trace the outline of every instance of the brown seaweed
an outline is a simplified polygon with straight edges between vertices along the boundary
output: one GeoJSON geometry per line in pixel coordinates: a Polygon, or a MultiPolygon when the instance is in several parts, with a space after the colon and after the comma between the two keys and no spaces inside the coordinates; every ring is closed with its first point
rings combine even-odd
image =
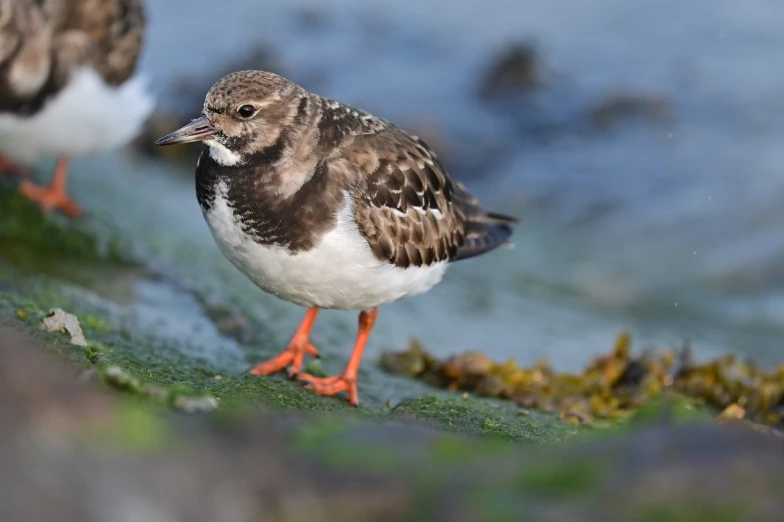
{"type": "Polygon", "coordinates": [[[425,380],[453,391],[468,391],[480,396],[511,400],[522,408],[551,412],[566,422],[577,424],[589,424],[628,417],[635,409],[667,392],[680,394],[715,408],[720,422],[740,421],[779,427],[784,426],[784,364],[769,371],[729,355],[700,363],[695,363],[689,342],[680,347],[657,352],[648,348],[637,355],[633,355],[631,338],[628,333],[621,333],[610,352],[596,357],[579,374],[557,373],[545,360],[528,367],[521,366],[511,359],[501,363],[492,361],[480,350],[453,356],[441,361],[426,352],[418,341],[413,340],[409,349],[402,352],[387,352],[382,356],[381,365],[388,372],[425,380]]]}

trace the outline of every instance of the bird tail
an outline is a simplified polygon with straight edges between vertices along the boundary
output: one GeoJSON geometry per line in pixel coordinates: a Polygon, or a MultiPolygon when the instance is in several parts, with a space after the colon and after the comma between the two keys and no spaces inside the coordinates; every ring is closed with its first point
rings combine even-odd
{"type": "Polygon", "coordinates": [[[456,183],[456,190],[459,196],[458,200],[465,215],[466,236],[462,245],[458,248],[456,256],[451,261],[456,261],[477,256],[504,245],[511,245],[508,240],[513,231],[512,226],[519,223],[519,218],[493,212],[488,212],[481,208],[479,203],[460,183],[456,183]]]}

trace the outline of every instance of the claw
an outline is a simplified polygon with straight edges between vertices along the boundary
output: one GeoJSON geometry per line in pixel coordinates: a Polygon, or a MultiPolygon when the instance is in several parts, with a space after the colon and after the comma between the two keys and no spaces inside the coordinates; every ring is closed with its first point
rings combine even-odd
{"type": "Polygon", "coordinates": [[[309,334],[315,320],[318,309],[312,307],[306,314],[300,326],[289,344],[280,354],[269,360],[256,365],[250,371],[251,374],[264,376],[281,371],[286,367],[289,378],[294,378],[301,370],[304,360],[305,354],[318,356],[318,351],[309,341],[309,334]]]}
{"type": "Polygon", "coordinates": [[[304,387],[320,395],[331,396],[339,393],[345,391],[349,392],[349,403],[353,406],[358,406],[358,396],[356,379],[345,375],[326,377],[317,377],[307,374],[300,374],[297,379],[305,382],[304,387]]]}

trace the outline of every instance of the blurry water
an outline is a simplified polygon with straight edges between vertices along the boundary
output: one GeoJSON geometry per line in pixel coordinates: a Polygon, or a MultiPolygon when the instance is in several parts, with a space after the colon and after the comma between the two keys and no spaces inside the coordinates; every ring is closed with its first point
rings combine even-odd
{"type": "MultiPolygon", "coordinates": [[[[490,208],[523,216],[527,219],[514,238],[518,247],[455,265],[442,285],[427,295],[383,308],[376,349],[402,345],[413,334],[440,353],[482,348],[496,357],[514,356],[523,363],[545,355],[562,367],[579,367],[596,351],[606,349],[619,329],[630,328],[642,342],[678,343],[688,335],[703,354],[731,349],[769,361],[780,359],[776,350],[784,329],[781,256],[783,250],[784,136],[784,11],[779,0],[596,0],[366,1],[271,1],[241,0],[197,3],[187,0],[147,1],[151,25],[143,66],[164,100],[173,81],[192,76],[210,79],[217,66],[265,43],[277,54],[288,77],[324,94],[365,108],[407,127],[432,127],[465,163],[455,169],[490,208]],[[545,139],[519,133],[519,120],[480,102],[475,92],[490,56],[510,41],[535,40],[558,86],[542,95],[533,107],[555,121],[567,120],[605,95],[620,91],[665,94],[672,102],[673,120],[654,125],[632,121],[603,133],[554,132],[545,139]],[[503,157],[481,156],[494,144],[506,152],[503,157]]],[[[194,203],[183,219],[202,220],[194,203]]]]}

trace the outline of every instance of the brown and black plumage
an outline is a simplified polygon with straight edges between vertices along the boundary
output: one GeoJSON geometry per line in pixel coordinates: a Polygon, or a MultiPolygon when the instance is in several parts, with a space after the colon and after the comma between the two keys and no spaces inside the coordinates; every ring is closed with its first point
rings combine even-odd
{"type": "Polygon", "coordinates": [[[369,163],[363,163],[358,172],[359,179],[352,191],[355,201],[355,218],[360,230],[378,258],[402,267],[430,265],[440,261],[455,261],[479,255],[503,244],[511,234],[515,218],[486,212],[461,183],[452,180],[434,153],[422,140],[388,124],[384,130],[375,134],[362,134],[342,151],[347,157],[369,155],[374,159],[369,163]]]}
{"type": "Polygon", "coordinates": [[[88,154],[121,144],[133,137],[153,105],[139,86],[126,86],[134,75],[142,47],[145,23],[144,11],[140,0],[0,0],[0,155],[0,166],[10,167],[34,161],[48,153],[60,157],[52,187],[39,188],[25,181],[21,191],[47,208],[59,208],[75,216],[80,210],[65,194],[66,157],[88,154]],[[75,114],[81,103],[81,115],[75,114]],[[111,124],[112,117],[118,121],[116,125],[111,124]]]}
{"type": "Polygon", "coordinates": [[[322,395],[348,391],[352,405],[357,403],[356,376],[361,355],[379,305],[423,293],[439,282],[450,262],[477,256],[506,243],[517,219],[486,211],[462,184],[452,180],[434,152],[423,141],[387,121],[350,106],[314,94],[279,76],[261,71],[243,71],[221,78],[207,94],[201,117],[158,141],[159,146],[200,140],[206,143],[196,169],[197,198],[212,232],[223,253],[259,287],[282,298],[309,308],[308,314],[286,350],[277,357],[253,368],[252,373],[265,375],[287,367],[322,395]],[[325,379],[299,374],[305,353],[318,353],[307,339],[319,308],[360,309],[360,329],[351,361],[342,375],[325,379]]]}

